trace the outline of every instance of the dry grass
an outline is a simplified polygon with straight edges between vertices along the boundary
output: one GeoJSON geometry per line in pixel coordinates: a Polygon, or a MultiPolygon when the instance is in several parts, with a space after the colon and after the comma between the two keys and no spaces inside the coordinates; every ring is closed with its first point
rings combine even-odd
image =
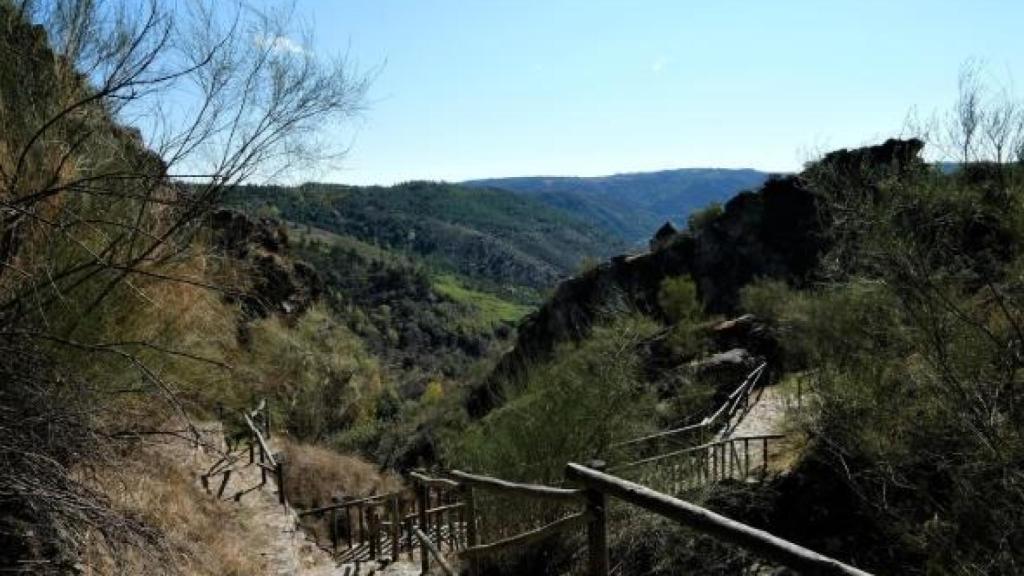
{"type": "Polygon", "coordinates": [[[261,541],[260,531],[252,529],[252,522],[237,505],[212,498],[200,488],[189,468],[187,458],[204,459],[204,455],[189,456],[187,447],[175,445],[175,450],[162,443],[159,447],[138,449],[121,462],[121,468],[99,471],[94,480],[107,494],[115,508],[155,529],[162,537],[162,545],[117,550],[114,554],[97,539],[86,543],[82,561],[86,564],[85,574],[169,574],[248,575],[265,573],[265,562],[251,551],[265,548],[267,543],[261,541]],[[186,459],[167,456],[176,453],[186,459]]]}
{"type": "MultiPolygon", "coordinates": [[[[298,509],[307,509],[330,504],[333,496],[356,498],[392,492],[400,489],[402,485],[398,477],[390,473],[381,472],[378,467],[358,457],[340,454],[329,449],[313,445],[284,441],[283,446],[285,457],[285,481],[287,496],[291,504],[298,509]]],[[[324,547],[330,543],[329,517],[324,515],[311,515],[302,518],[302,525],[310,537],[324,547]]]]}
{"type": "Polygon", "coordinates": [[[285,472],[287,498],[298,508],[316,507],[330,503],[332,496],[362,497],[394,491],[403,487],[400,479],[392,473],[383,472],[375,465],[355,456],[344,455],[323,447],[286,441],[282,443],[286,461],[285,472]]]}

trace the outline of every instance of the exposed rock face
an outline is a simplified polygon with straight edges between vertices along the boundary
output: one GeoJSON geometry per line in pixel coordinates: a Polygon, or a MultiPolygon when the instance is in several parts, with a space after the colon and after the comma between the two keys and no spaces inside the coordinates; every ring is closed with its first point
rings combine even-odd
{"type": "Polygon", "coordinates": [[[741,193],[727,203],[722,214],[704,227],[696,238],[694,256],[690,264],[691,272],[708,309],[717,312],[732,311],[738,303],[739,290],[756,278],[779,278],[798,285],[806,282],[825,247],[821,223],[818,217],[818,196],[806,187],[799,177],[770,178],[759,191],[741,193]]]}
{"type": "Polygon", "coordinates": [[[262,318],[274,313],[289,315],[300,314],[323,292],[323,282],[318,272],[306,263],[288,258],[284,252],[288,244],[288,237],[284,226],[275,220],[267,218],[255,220],[238,211],[223,209],[214,213],[211,218],[211,226],[215,233],[215,243],[218,247],[247,265],[251,272],[251,289],[239,299],[248,318],[262,318]]]}
{"type": "Polygon", "coordinates": [[[768,324],[751,314],[746,314],[736,318],[718,323],[709,329],[709,334],[717,349],[723,349],[742,348],[770,362],[776,359],[779,353],[780,347],[776,334],[768,324]]]}
{"type": "Polygon", "coordinates": [[[228,209],[222,209],[215,212],[211,217],[212,228],[217,232],[216,240],[218,247],[227,250],[240,257],[246,257],[255,246],[269,252],[279,253],[288,246],[288,237],[286,229],[281,223],[269,218],[260,218],[257,222],[239,211],[228,209]]]}
{"type": "MultiPolygon", "coordinates": [[[[558,342],[582,338],[605,311],[629,309],[663,318],[656,299],[662,279],[689,274],[695,281],[708,312],[729,313],[737,308],[741,288],[758,278],[780,279],[798,288],[813,280],[820,258],[828,248],[827,231],[820,216],[822,195],[815,187],[839,183],[843,186],[874,187],[878,180],[921,164],[918,157],[923,145],[919,140],[889,140],[882,145],[854,150],[841,150],[827,155],[802,175],[770,178],[758,191],[741,193],[725,204],[723,211],[695,233],[661,229],[652,241],[650,253],[619,257],[559,285],[554,294],[541,308],[521,323],[515,348],[502,359],[486,383],[471,392],[466,404],[471,416],[481,416],[500,403],[500,380],[515,380],[527,362],[546,359],[558,342]]],[[[749,346],[756,355],[771,356],[775,352],[767,327],[746,326],[740,346],[749,346]]],[[[723,344],[740,337],[743,322],[721,329],[723,344]]]]}
{"type": "Polygon", "coordinates": [[[654,252],[669,244],[672,238],[676,236],[679,232],[671,222],[666,222],[655,234],[649,244],[650,251],[654,252]]]}

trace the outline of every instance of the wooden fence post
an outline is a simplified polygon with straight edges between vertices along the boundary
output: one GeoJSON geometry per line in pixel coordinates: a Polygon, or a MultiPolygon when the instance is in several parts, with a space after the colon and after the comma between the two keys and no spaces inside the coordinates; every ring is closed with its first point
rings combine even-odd
{"type": "Polygon", "coordinates": [[[762,466],[762,477],[767,479],[768,469],[768,438],[762,438],[763,459],[762,466]]]}
{"type": "MultiPolygon", "coordinates": [[[[588,524],[588,543],[589,565],[588,576],[609,576],[609,557],[607,543],[607,499],[604,493],[588,487],[585,492],[589,517],[588,524]]],[[[607,464],[602,461],[592,461],[587,465],[594,470],[603,471],[607,464]]]]}
{"type": "Polygon", "coordinates": [[[223,478],[220,486],[218,490],[217,497],[222,498],[225,490],[232,474],[232,470],[228,468],[223,474],[223,478]]]}
{"type": "Polygon", "coordinates": [[[372,505],[367,507],[368,520],[370,535],[369,543],[370,559],[375,561],[379,556],[379,537],[377,513],[376,507],[372,505]]]}
{"type": "Polygon", "coordinates": [[[406,535],[409,558],[411,562],[414,558],[414,546],[415,538],[413,530],[415,521],[414,517],[416,513],[416,503],[415,500],[410,503],[407,502],[407,508],[411,508],[410,512],[404,520],[406,524],[407,536],[406,535]]]}
{"type": "Polygon", "coordinates": [[[271,437],[271,422],[270,405],[270,401],[266,399],[264,406],[264,411],[263,415],[264,423],[264,434],[266,439],[269,440],[271,437]]]}
{"type": "Polygon", "coordinates": [[[750,477],[750,456],[749,439],[744,438],[744,480],[750,477]]]}
{"type": "MultiPolygon", "coordinates": [[[[350,550],[354,550],[354,538],[356,533],[357,525],[352,521],[353,511],[354,511],[352,506],[346,506],[343,508],[345,517],[347,532],[347,543],[350,550]]],[[[358,515],[357,520],[358,522],[358,515]]]]}
{"type": "MultiPolygon", "coordinates": [[[[427,511],[429,503],[429,496],[427,484],[421,484],[417,492],[417,496],[419,523],[419,528],[425,535],[428,530],[428,520],[427,511]]],[[[429,555],[425,545],[421,544],[421,574],[425,576],[429,573],[429,555]]]]}
{"type": "Polygon", "coordinates": [[[391,531],[392,543],[392,559],[395,563],[399,561],[401,540],[401,535],[402,521],[399,497],[396,493],[392,499],[391,503],[392,521],[391,531]]]}
{"type": "Polygon", "coordinates": [[[276,467],[276,472],[278,488],[279,502],[282,506],[286,506],[285,478],[284,473],[284,462],[277,462],[276,467]]]}
{"type": "Polygon", "coordinates": [[[265,485],[267,481],[267,471],[264,465],[266,460],[264,452],[261,446],[258,451],[259,455],[259,467],[261,475],[261,481],[260,485],[261,487],[265,485]]]}
{"type": "MultiPolygon", "coordinates": [[[[330,536],[333,549],[336,554],[338,548],[339,532],[337,513],[337,508],[332,508],[330,511],[330,536]]],[[[339,498],[333,495],[330,500],[335,507],[339,504],[339,498]]]]}
{"type": "MultiPolygon", "coordinates": [[[[463,491],[465,518],[465,524],[467,548],[472,548],[478,544],[476,526],[476,513],[474,496],[472,487],[467,484],[463,484],[462,492],[463,491]]],[[[477,572],[477,564],[474,558],[470,557],[468,560],[468,571],[470,576],[476,576],[477,572]]]]}
{"type": "MultiPolygon", "coordinates": [[[[432,519],[435,535],[435,539],[438,550],[443,550],[443,531],[444,511],[434,512],[434,518],[432,519]]],[[[439,508],[443,506],[443,494],[438,488],[435,492],[436,503],[435,507],[439,508]]]]}

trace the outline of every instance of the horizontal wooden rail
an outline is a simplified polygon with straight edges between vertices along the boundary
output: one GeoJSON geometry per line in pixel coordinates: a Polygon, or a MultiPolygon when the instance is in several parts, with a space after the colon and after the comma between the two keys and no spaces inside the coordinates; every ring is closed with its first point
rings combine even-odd
{"type": "MultiPolygon", "coordinates": [[[[836,576],[872,576],[866,572],[760,530],[733,520],[701,507],[649,489],[641,485],[574,463],[568,463],[565,474],[568,478],[584,485],[591,490],[614,497],[713,536],[723,541],[735,544],[805,574],[836,576]]],[[[607,550],[597,552],[607,555],[607,550]]]]}
{"type": "Polygon", "coordinates": [[[370,496],[360,499],[341,502],[325,506],[304,510],[297,511],[298,516],[302,516],[319,513],[328,512],[332,510],[336,510],[358,505],[383,505],[382,500],[392,497],[399,493],[390,493],[390,494],[370,496]]]}
{"type": "Polygon", "coordinates": [[[426,510],[427,515],[434,514],[438,514],[444,512],[461,509],[461,508],[465,507],[465,504],[461,502],[452,504],[444,505],[433,508],[426,510]]]}
{"type": "Polygon", "coordinates": [[[469,486],[498,492],[502,492],[531,497],[562,501],[583,502],[583,490],[560,488],[534,484],[517,483],[490,477],[472,474],[465,472],[454,470],[448,474],[469,486]]]}
{"type": "Polygon", "coordinates": [[[615,448],[629,446],[639,444],[657,439],[681,434],[690,431],[706,427],[704,422],[693,424],[648,435],[621,442],[614,443],[609,446],[615,448]]]}
{"type": "Polygon", "coordinates": [[[473,558],[493,554],[514,546],[522,546],[542,539],[552,534],[587,523],[589,516],[586,512],[580,512],[557,520],[539,528],[507,538],[490,543],[471,547],[459,552],[462,557],[473,558]]]}
{"type": "Polygon", "coordinates": [[[420,472],[413,471],[408,475],[421,484],[432,487],[454,489],[458,489],[460,486],[458,482],[449,479],[441,478],[436,478],[428,476],[420,472]]]}
{"type": "Polygon", "coordinates": [[[260,449],[272,467],[276,467],[277,464],[263,437],[248,415],[243,415],[246,423],[252,434],[256,439],[260,449]]]}
{"type": "Polygon", "coordinates": [[[709,426],[713,424],[722,414],[727,413],[731,414],[742,397],[744,391],[748,392],[759,379],[767,364],[763,363],[750,373],[741,385],[728,396],[726,400],[712,416],[705,418],[702,424],[709,426]]]}
{"type": "Polygon", "coordinates": [[[725,413],[732,413],[745,393],[747,393],[754,388],[766,369],[768,363],[762,363],[747,375],[741,384],[729,394],[725,402],[710,416],[705,418],[700,422],[673,429],[663,431],[632,439],[611,444],[610,448],[617,448],[635,445],[692,431],[710,427],[725,413]]]}
{"type": "Polygon", "coordinates": [[[742,436],[719,440],[700,445],[679,450],[646,458],[632,462],[622,464],[609,468],[610,471],[616,471],[623,470],[683,455],[689,453],[699,452],[704,450],[708,450],[721,445],[745,441],[774,440],[784,438],[785,434],[768,434],[764,435],[742,436]]]}
{"type": "Polygon", "coordinates": [[[418,527],[414,527],[413,530],[415,535],[425,549],[420,553],[425,554],[429,553],[437,562],[441,567],[447,576],[456,576],[456,573],[453,569],[447,562],[438,548],[422,530],[418,527]]]}

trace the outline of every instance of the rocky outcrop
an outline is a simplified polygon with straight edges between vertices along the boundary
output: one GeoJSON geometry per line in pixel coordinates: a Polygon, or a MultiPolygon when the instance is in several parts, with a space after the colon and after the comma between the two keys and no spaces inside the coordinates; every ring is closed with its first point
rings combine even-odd
{"type": "MultiPolygon", "coordinates": [[[[873,187],[882,179],[919,165],[922,143],[917,140],[889,140],[882,145],[854,150],[840,150],[827,155],[803,174],[771,178],[755,191],[741,193],[725,204],[723,211],[694,232],[662,228],[651,242],[651,251],[643,254],[617,257],[559,285],[551,299],[519,325],[517,344],[500,362],[490,378],[470,393],[466,404],[471,416],[481,416],[501,402],[500,391],[504,382],[515,381],[527,364],[548,358],[558,342],[581,339],[604,314],[630,309],[664,319],[656,298],[662,279],[690,274],[708,311],[727,314],[736,310],[741,288],[758,278],[778,279],[798,288],[813,282],[820,258],[830,246],[822,217],[822,186],[873,187]]],[[[714,336],[723,340],[718,345],[740,344],[760,356],[772,356],[776,350],[767,326],[757,326],[748,319],[721,327],[714,336]]]]}
{"type": "Polygon", "coordinates": [[[672,240],[679,232],[671,222],[666,222],[655,234],[649,243],[649,249],[653,252],[658,250],[670,244],[672,240]]]}
{"type": "Polygon", "coordinates": [[[711,326],[708,330],[708,335],[714,344],[716,349],[726,349],[741,348],[749,351],[754,355],[765,359],[772,363],[777,359],[780,349],[780,345],[774,329],[767,323],[752,314],[746,314],[736,318],[720,322],[711,326]]]}
{"type": "Polygon", "coordinates": [[[214,235],[214,243],[222,251],[241,262],[248,271],[250,288],[240,296],[235,295],[248,319],[262,318],[272,314],[294,315],[301,314],[323,291],[323,281],[318,272],[307,263],[289,258],[286,252],[288,241],[287,231],[281,223],[269,218],[253,219],[238,211],[223,209],[212,214],[210,222],[214,235]]]}

